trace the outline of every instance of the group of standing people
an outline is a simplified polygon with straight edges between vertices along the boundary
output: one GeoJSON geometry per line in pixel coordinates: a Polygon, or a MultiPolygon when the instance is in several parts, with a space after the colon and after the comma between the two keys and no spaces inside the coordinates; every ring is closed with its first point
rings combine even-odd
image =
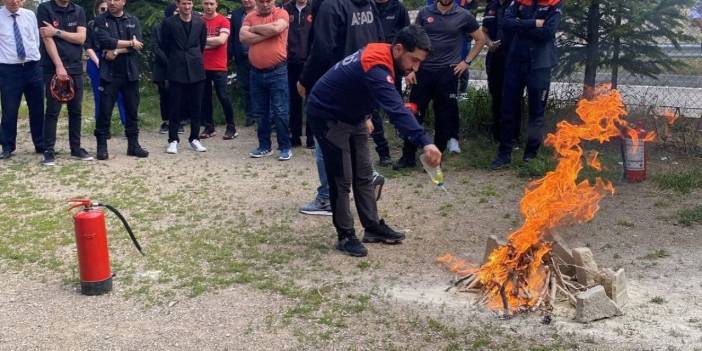
{"type": "MultiPolygon", "coordinates": [[[[248,154],[255,159],[272,155],[271,129],[275,127],[280,161],[291,160],[294,146],[302,146],[304,130],[305,147],[315,149],[319,186],[314,200],[299,209],[304,214],[331,215],[338,235],[337,249],[354,256],[365,256],[367,251],[355,234],[349,196],[351,190],[364,230],[363,242],[401,243],[405,235],[390,228],[378,215],[376,187],[384,180],[374,169],[367,143],[373,138],[381,167],[393,164],[382,124],[385,114],[404,140],[402,155],[394,164],[395,169],[416,167],[417,148],[422,148],[431,167],[439,164],[443,152],[460,150],[458,100],[471,66],[484,46],[488,46],[487,68],[494,120],[493,134],[500,144],[493,170],[509,164],[513,147],[518,143],[522,96],[526,87],[529,105],[529,125],[524,161],[533,159],[542,141],[544,108],[550,83],[550,71],[556,61],[554,40],[561,12],[561,0],[490,0],[481,26],[468,8],[475,5],[469,0],[437,0],[420,9],[412,26],[406,9],[399,0],[290,0],[280,8],[273,0],[241,0],[242,6],[227,18],[217,13],[218,0],[202,0],[203,15],[194,14],[192,0],[177,0],[165,10],[165,19],[152,29],[153,77],[161,99],[162,133],[168,133],[167,154],[177,154],[184,121],[190,120],[189,145],[199,153],[207,150],[200,140],[216,136],[213,118],[213,95],[218,97],[226,122],[225,140],[238,137],[227,87],[228,62],[234,60],[248,126],[257,124],[258,146],[248,154]],[[433,142],[422,126],[429,104],[433,102],[434,122],[433,142]],[[403,93],[403,77],[410,94],[403,93]],[[417,107],[415,112],[407,108],[409,102],[417,107]]],[[[35,19],[33,12],[21,8],[22,0],[6,0],[0,14],[0,80],[2,99],[2,158],[9,158],[15,148],[17,116],[21,94],[26,96],[35,151],[43,154],[43,164],[53,165],[57,117],[63,103],[68,104],[70,155],[83,160],[93,159],[80,143],[82,92],[82,53],[84,47],[89,58],[87,67],[96,100],[96,158],[107,160],[111,118],[116,103],[128,142],[127,155],[147,158],[148,152],[138,143],[139,67],[138,52],[144,49],[140,20],[123,10],[127,0],[97,0],[94,19],[86,24],[84,9],[69,0],[51,0],[40,5],[35,19]],[[72,98],[64,100],[60,90],[68,90],[72,98]]]]}

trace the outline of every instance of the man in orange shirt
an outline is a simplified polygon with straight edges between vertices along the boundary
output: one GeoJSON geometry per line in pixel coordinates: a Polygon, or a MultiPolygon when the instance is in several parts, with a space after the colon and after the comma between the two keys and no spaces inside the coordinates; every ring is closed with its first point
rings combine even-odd
{"type": "Polygon", "coordinates": [[[241,42],[249,45],[248,57],[251,64],[250,83],[252,114],[258,121],[258,133],[259,146],[250,152],[250,156],[254,158],[266,157],[272,154],[271,145],[271,118],[275,122],[277,134],[278,147],[280,151],[279,160],[284,161],[292,158],[291,141],[288,127],[289,99],[289,91],[287,77],[287,41],[289,21],[289,14],[281,8],[276,7],[274,0],[256,0],[256,10],[246,16],[239,34],[241,42]]]}

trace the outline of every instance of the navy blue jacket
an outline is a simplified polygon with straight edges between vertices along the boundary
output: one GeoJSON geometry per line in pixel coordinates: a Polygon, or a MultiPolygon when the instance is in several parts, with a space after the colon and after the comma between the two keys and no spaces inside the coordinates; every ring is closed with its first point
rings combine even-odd
{"type": "Polygon", "coordinates": [[[514,60],[530,60],[532,69],[553,68],[557,63],[557,56],[555,42],[555,37],[560,21],[563,2],[553,5],[542,5],[537,2],[533,5],[523,5],[517,0],[512,2],[505,12],[505,20],[504,29],[514,35],[508,56],[508,62],[514,60]],[[536,28],[536,19],[541,19],[545,21],[542,28],[536,28]]]}
{"type": "Polygon", "coordinates": [[[403,100],[395,86],[395,66],[390,44],[375,43],[369,45],[338,62],[319,79],[312,89],[307,102],[307,114],[309,118],[338,121],[354,125],[362,122],[375,110],[379,107],[383,109],[402,137],[406,138],[415,144],[422,147],[432,143],[425,131],[410,111],[405,108],[403,100]]]}

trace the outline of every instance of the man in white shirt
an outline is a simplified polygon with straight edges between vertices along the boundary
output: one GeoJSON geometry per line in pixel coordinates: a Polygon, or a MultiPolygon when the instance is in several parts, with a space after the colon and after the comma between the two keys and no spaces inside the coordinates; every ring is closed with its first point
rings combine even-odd
{"type": "Polygon", "coordinates": [[[36,17],[33,12],[21,7],[23,0],[4,0],[5,6],[0,9],[0,91],[2,111],[2,116],[0,124],[0,141],[2,148],[0,155],[0,160],[9,159],[16,148],[17,124],[19,108],[23,94],[27,103],[29,114],[30,130],[36,153],[44,153],[44,148],[42,135],[43,131],[44,105],[42,71],[39,63],[40,57],[40,37],[36,17]]]}

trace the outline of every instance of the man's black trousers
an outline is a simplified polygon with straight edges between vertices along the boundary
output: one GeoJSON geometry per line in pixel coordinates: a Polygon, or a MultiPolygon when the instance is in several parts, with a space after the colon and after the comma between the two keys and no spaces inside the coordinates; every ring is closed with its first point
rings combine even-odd
{"type": "Polygon", "coordinates": [[[110,131],[111,118],[117,97],[121,92],[124,102],[126,115],[125,130],[125,136],[129,139],[138,138],[138,107],[140,102],[139,87],[139,81],[128,81],[126,77],[116,77],[110,81],[100,80],[101,100],[100,114],[96,122],[95,135],[98,141],[107,139],[110,131]]]}

